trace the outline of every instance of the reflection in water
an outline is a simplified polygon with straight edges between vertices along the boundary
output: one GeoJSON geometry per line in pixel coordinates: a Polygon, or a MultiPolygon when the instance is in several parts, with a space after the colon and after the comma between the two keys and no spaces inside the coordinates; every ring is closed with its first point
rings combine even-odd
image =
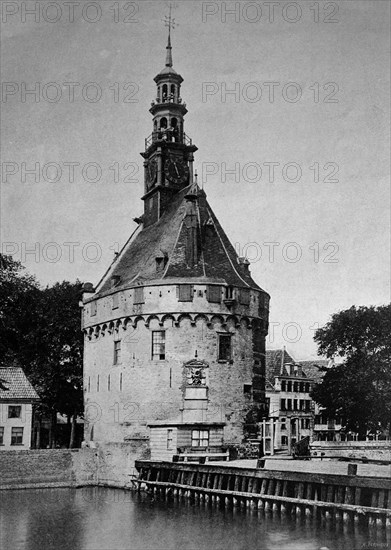
{"type": "Polygon", "coordinates": [[[304,519],[259,512],[253,510],[219,509],[202,504],[195,506],[187,500],[167,502],[157,500],[146,494],[139,495],[128,491],[104,488],[85,488],[81,489],[53,489],[2,491],[0,498],[0,549],[5,550],[163,550],[194,550],[211,548],[215,550],[318,550],[323,547],[332,550],[368,550],[372,548],[391,550],[390,532],[383,529],[369,530],[363,527],[304,519]]]}

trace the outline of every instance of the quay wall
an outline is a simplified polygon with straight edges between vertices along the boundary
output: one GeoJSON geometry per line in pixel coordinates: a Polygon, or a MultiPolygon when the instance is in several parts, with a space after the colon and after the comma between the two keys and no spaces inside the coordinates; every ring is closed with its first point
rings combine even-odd
{"type": "Polygon", "coordinates": [[[78,449],[56,449],[38,450],[0,451],[0,489],[15,489],[53,487],[76,487],[90,485],[97,485],[123,487],[130,486],[131,475],[136,473],[134,466],[136,459],[149,459],[148,442],[140,439],[123,443],[99,445],[99,447],[78,449]]]}
{"type": "Polygon", "coordinates": [[[311,455],[324,453],[325,457],[365,458],[373,460],[391,460],[391,441],[356,441],[342,442],[316,441],[310,444],[311,451],[311,455]]]}

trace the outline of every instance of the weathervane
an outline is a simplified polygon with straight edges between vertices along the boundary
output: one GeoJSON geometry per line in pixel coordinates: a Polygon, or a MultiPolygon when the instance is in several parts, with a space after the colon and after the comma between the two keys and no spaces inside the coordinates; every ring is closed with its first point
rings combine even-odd
{"type": "Polygon", "coordinates": [[[175,26],[179,24],[174,20],[176,19],[171,16],[172,9],[176,9],[178,6],[178,4],[174,4],[170,3],[169,5],[168,3],[169,11],[169,15],[166,15],[163,21],[165,25],[165,26],[169,28],[169,35],[170,37],[171,29],[175,29],[175,26]]]}

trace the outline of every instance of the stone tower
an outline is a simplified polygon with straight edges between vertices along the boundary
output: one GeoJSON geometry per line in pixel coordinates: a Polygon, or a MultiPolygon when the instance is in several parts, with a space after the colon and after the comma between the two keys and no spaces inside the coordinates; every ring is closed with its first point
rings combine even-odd
{"type": "Polygon", "coordinates": [[[106,443],[117,443],[141,438],[148,439],[153,458],[170,458],[178,447],[218,447],[226,443],[241,442],[245,434],[254,433],[265,411],[265,340],[268,328],[269,295],[252,280],[247,259],[238,257],[207,201],[205,192],[199,188],[193,176],[193,164],[196,147],[184,131],[184,118],[188,110],[181,97],[182,77],[173,69],[171,41],[169,33],[165,67],[155,78],[157,93],[150,109],[153,119],[153,132],[145,141],[144,161],[145,181],[143,215],[135,220],[138,226],[95,289],[87,282],[83,297],[83,328],[85,335],[84,364],[86,423],[85,440],[106,443]]]}

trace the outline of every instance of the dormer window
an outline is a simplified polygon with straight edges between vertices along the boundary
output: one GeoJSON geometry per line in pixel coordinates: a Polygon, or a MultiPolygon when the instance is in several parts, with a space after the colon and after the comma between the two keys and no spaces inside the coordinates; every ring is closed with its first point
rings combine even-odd
{"type": "Polygon", "coordinates": [[[168,255],[165,253],[155,258],[156,266],[156,272],[162,272],[165,268],[168,262],[168,255]]]}

